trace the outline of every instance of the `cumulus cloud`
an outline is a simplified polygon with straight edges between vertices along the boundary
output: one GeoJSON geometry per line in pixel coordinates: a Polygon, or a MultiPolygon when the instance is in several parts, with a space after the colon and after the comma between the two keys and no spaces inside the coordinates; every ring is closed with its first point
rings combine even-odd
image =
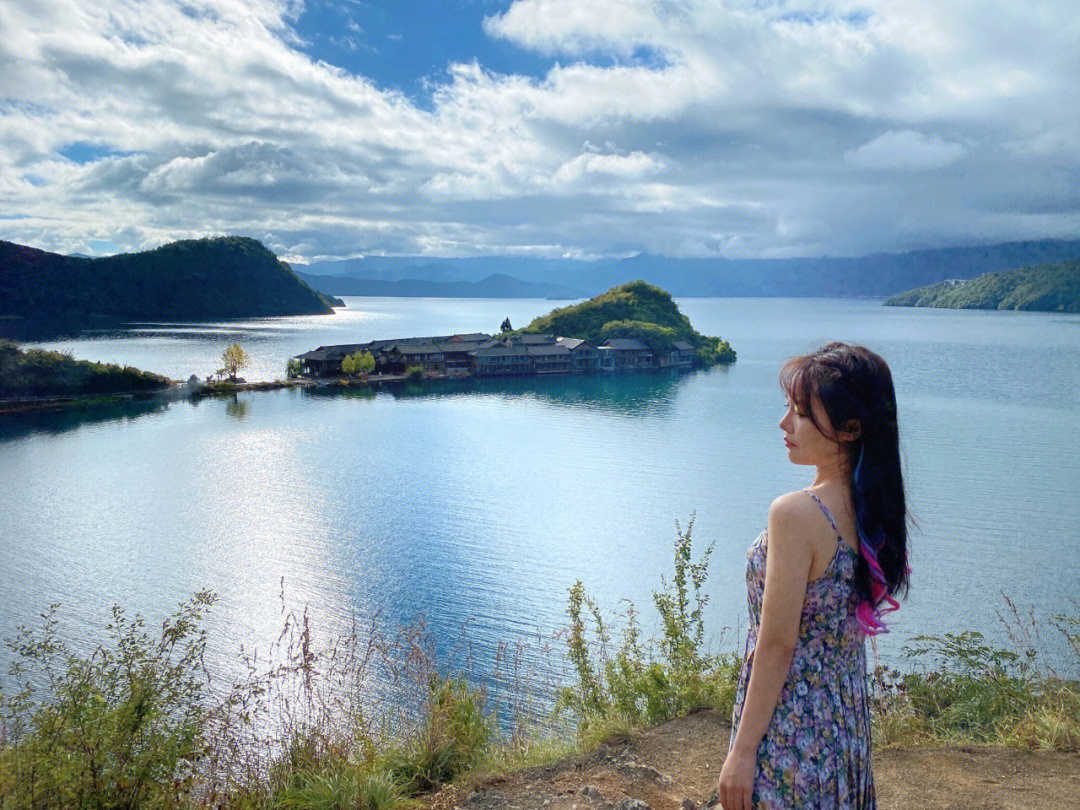
{"type": "Polygon", "coordinates": [[[930,137],[913,130],[891,130],[844,154],[845,160],[862,168],[886,170],[909,170],[916,171],[940,168],[956,161],[964,154],[964,147],[958,143],[947,142],[937,137],[930,137]]]}
{"type": "Polygon", "coordinates": [[[855,0],[519,0],[481,23],[488,37],[558,60],[543,76],[497,74],[476,61],[451,65],[424,103],[306,55],[294,27],[305,9],[302,0],[9,0],[0,17],[0,237],[60,250],[83,250],[95,239],[133,250],[180,237],[229,232],[255,235],[286,255],[311,259],[371,252],[438,255],[612,255],[643,251],[673,255],[843,255],[965,242],[1075,235],[1080,222],[1080,153],[1079,18],[1064,0],[1027,7],[1004,1],[855,0]],[[96,145],[80,163],[62,154],[75,142],[96,145]]]}

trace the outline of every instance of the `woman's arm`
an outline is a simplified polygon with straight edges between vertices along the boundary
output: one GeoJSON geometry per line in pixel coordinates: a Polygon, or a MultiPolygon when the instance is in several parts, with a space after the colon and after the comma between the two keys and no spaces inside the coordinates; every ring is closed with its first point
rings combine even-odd
{"type": "Polygon", "coordinates": [[[765,582],[761,621],[740,723],[732,749],[724,764],[720,778],[720,799],[725,810],[749,810],[757,761],[757,749],[770,723],[782,688],[787,678],[799,633],[801,613],[813,557],[811,546],[804,540],[805,516],[798,492],[774,500],[769,512],[765,582]]]}

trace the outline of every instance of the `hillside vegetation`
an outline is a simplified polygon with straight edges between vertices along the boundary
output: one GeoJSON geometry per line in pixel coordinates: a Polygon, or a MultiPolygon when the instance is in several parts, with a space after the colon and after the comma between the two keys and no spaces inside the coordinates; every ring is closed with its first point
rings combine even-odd
{"type": "Polygon", "coordinates": [[[907,291],[887,299],[886,305],[981,309],[1002,309],[1080,313],[1080,259],[1020,268],[988,274],[966,281],[947,281],[907,291]]]}
{"type": "Polygon", "coordinates": [[[64,353],[35,349],[24,351],[11,341],[0,340],[0,399],[33,396],[65,396],[158,390],[169,385],[167,378],[131,367],[76,360],[64,353]]]}
{"type": "Polygon", "coordinates": [[[522,332],[547,333],[584,339],[596,346],[614,338],[638,338],[658,352],[670,351],[675,341],[687,341],[695,347],[700,361],[707,365],[719,362],[733,362],[737,354],[726,341],[698,333],[685,315],[681,313],[669,293],[657,287],[640,280],[620,285],[579,304],[555,309],[547,315],[536,318],[522,332]]]}
{"type": "Polygon", "coordinates": [[[60,255],[0,240],[0,316],[34,319],[67,318],[134,320],[195,320],[332,313],[332,299],[312,289],[259,241],[240,236],[172,242],[154,250],[93,259],[60,255]]]}

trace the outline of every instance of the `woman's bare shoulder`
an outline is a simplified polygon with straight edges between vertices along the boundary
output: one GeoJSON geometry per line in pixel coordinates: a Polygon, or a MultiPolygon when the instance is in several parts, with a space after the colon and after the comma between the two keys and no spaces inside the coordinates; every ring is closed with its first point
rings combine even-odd
{"type": "Polygon", "coordinates": [[[770,520],[774,518],[781,519],[799,519],[812,514],[817,507],[812,500],[804,490],[797,490],[782,495],[773,500],[769,512],[770,520]]]}

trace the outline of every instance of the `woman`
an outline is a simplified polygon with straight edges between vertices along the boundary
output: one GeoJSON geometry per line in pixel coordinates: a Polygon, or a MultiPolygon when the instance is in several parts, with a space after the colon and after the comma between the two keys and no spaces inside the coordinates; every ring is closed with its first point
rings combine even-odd
{"type": "Polygon", "coordinates": [[[880,356],[862,347],[832,342],[812,354],[787,361],[779,378],[788,400],[781,423],[790,462],[817,468],[811,487],[779,497],[771,504],[767,528],[749,548],[747,574],[749,613],[747,645],[733,712],[731,744],[718,781],[723,810],[867,809],[876,807],[870,760],[870,730],[864,637],[886,631],[881,615],[899,607],[894,595],[905,592],[908,584],[906,514],[899,453],[895,395],[889,368],[880,356]]]}

